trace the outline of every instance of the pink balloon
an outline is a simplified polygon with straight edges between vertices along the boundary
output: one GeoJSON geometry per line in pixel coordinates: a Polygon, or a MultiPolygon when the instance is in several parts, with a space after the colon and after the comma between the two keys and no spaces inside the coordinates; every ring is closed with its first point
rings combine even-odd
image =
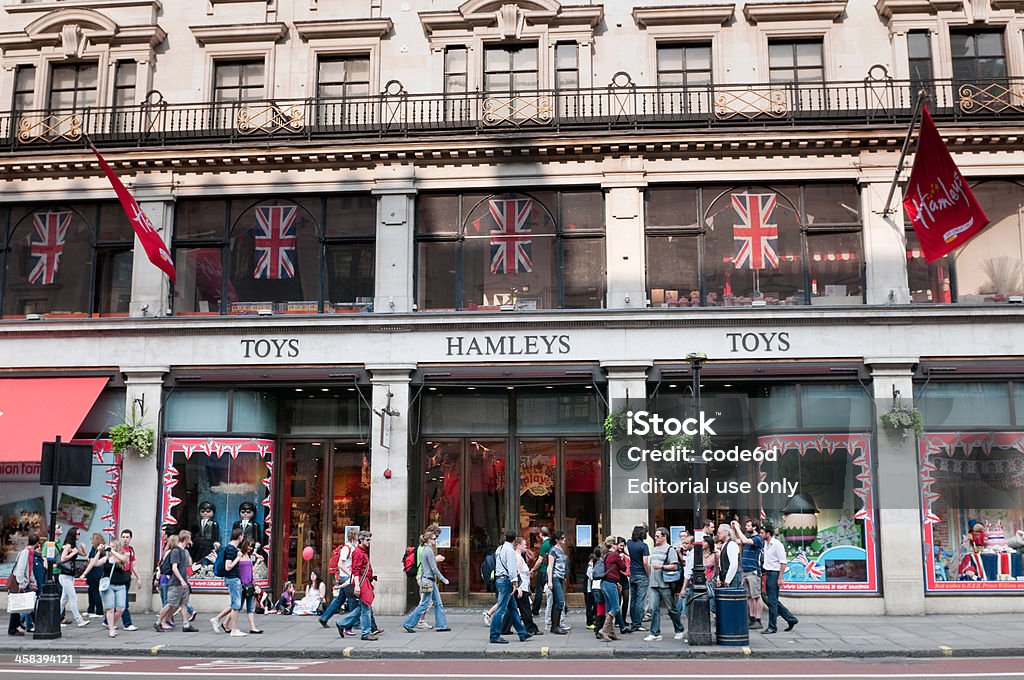
{"type": "Polygon", "coordinates": [[[306,546],[303,550],[302,555],[304,560],[308,561],[312,559],[314,555],[314,548],[311,546],[306,546]]]}

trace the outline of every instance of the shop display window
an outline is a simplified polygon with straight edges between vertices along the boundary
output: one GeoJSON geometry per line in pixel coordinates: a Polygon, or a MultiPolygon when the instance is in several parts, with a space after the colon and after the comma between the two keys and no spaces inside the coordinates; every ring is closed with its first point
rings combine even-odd
{"type": "Polygon", "coordinates": [[[523,311],[566,308],[601,308],[604,304],[605,271],[604,262],[604,204],[602,191],[538,191],[534,192],[453,195],[429,194],[418,196],[416,221],[418,306],[422,310],[485,310],[508,309],[523,311]]]}
{"type": "Polygon", "coordinates": [[[223,589],[223,579],[212,575],[217,548],[228,543],[233,527],[243,528],[244,536],[258,544],[254,556],[254,581],[263,587],[269,586],[267,558],[271,554],[274,441],[269,439],[219,437],[201,438],[171,437],[165,440],[163,454],[163,489],[161,503],[161,523],[189,530],[193,533],[193,573],[189,582],[197,589],[223,589]],[[251,515],[242,511],[248,509],[256,510],[251,515]]]}
{"type": "MultiPolygon", "coordinates": [[[[79,528],[80,542],[88,549],[94,535],[99,535],[106,541],[117,537],[120,526],[121,459],[112,452],[110,439],[89,439],[70,442],[93,445],[93,463],[91,485],[87,487],[60,487],[58,496],[57,523],[66,530],[71,527],[79,528]]],[[[4,584],[13,569],[18,554],[27,544],[29,534],[35,532],[42,536],[48,532],[51,508],[51,487],[39,485],[40,466],[38,462],[0,462],[0,585],[4,584]]],[[[84,578],[75,584],[84,587],[84,578]]]]}

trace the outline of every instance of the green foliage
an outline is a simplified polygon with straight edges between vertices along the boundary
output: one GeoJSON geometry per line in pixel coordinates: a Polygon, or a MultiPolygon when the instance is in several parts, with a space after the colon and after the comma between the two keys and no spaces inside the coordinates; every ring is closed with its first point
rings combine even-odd
{"type": "Polygon", "coordinates": [[[912,406],[906,406],[900,405],[894,400],[890,409],[880,417],[880,421],[889,436],[894,438],[899,437],[900,441],[905,441],[908,431],[912,429],[917,437],[923,436],[924,430],[923,416],[920,410],[912,406]]]}
{"type": "Polygon", "coordinates": [[[605,440],[611,442],[626,435],[627,412],[627,408],[623,407],[616,411],[608,413],[604,421],[604,428],[605,440]]]}
{"type": "Polygon", "coordinates": [[[109,432],[114,452],[119,454],[134,453],[141,457],[145,457],[153,453],[155,436],[154,430],[143,425],[143,414],[137,411],[133,404],[131,417],[129,421],[112,427],[109,432]]]}

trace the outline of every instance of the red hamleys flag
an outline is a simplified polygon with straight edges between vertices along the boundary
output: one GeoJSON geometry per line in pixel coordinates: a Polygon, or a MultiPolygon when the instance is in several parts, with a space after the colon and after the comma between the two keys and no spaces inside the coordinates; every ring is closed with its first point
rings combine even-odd
{"type": "Polygon", "coordinates": [[[55,283],[60,260],[65,244],[66,235],[73,216],[70,211],[48,211],[33,214],[33,223],[36,239],[30,240],[30,254],[37,259],[34,266],[29,275],[28,281],[34,284],[49,285],[55,283]]]}
{"type": "Polygon", "coordinates": [[[141,209],[138,204],[103,158],[97,149],[92,147],[100,165],[111,184],[132,226],[150,261],[167,274],[172,283],[176,280],[175,270],[171,256],[164,242],[148,217],[141,209]]]}
{"type": "Polygon", "coordinates": [[[917,150],[910,178],[904,196],[903,204],[919,240],[923,254],[928,262],[933,262],[969,241],[987,225],[989,220],[958,169],[940,136],[926,107],[924,107],[917,150]]]}

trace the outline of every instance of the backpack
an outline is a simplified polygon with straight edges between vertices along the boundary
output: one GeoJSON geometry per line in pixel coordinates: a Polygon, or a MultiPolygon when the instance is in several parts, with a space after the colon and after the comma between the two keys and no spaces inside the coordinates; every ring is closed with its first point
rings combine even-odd
{"type": "Polygon", "coordinates": [[[604,556],[594,562],[592,569],[592,580],[603,580],[607,573],[607,567],[604,556]]]}
{"type": "Polygon", "coordinates": [[[480,569],[480,574],[485,586],[487,592],[496,592],[495,583],[496,556],[495,552],[490,552],[482,561],[480,569]]]}
{"type": "Polygon", "coordinates": [[[225,578],[227,574],[225,566],[226,560],[225,558],[226,548],[222,548],[218,553],[213,569],[214,575],[215,577],[225,578]]]}
{"type": "Polygon", "coordinates": [[[409,576],[416,576],[418,568],[416,556],[417,549],[409,545],[405,550],[402,561],[404,573],[409,576]]]}
{"type": "Polygon", "coordinates": [[[159,566],[159,572],[161,576],[166,576],[172,574],[172,569],[170,557],[172,551],[168,551],[162,560],[159,566]]]}
{"type": "Polygon", "coordinates": [[[344,544],[340,544],[334,548],[328,562],[328,573],[335,577],[339,577],[339,568],[338,568],[341,550],[344,544]]]}

